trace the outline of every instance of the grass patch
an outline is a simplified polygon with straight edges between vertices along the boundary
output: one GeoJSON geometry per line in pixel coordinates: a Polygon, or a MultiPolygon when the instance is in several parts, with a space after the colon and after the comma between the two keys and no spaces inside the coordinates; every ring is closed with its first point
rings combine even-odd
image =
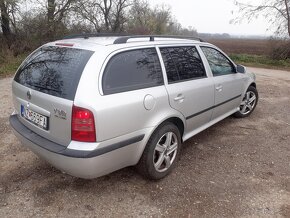
{"type": "Polygon", "coordinates": [[[257,55],[239,54],[231,54],[230,57],[235,63],[244,65],[249,66],[256,67],[269,68],[273,69],[290,70],[290,59],[282,60],[274,60],[264,55],[257,55]]]}
{"type": "Polygon", "coordinates": [[[15,73],[17,69],[20,65],[27,55],[28,54],[22,54],[15,57],[11,54],[8,51],[5,55],[5,53],[1,53],[0,56],[0,77],[3,78],[1,77],[11,76],[15,73]]]}

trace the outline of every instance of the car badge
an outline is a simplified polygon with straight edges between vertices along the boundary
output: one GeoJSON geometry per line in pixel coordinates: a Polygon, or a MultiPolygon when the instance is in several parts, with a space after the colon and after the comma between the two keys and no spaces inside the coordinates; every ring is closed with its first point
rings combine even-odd
{"type": "Polygon", "coordinates": [[[28,90],[27,93],[27,97],[30,101],[31,99],[31,95],[32,97],[31,90],[28,90]]]}
{"type": "Polygon", "coordinates": [[[66,120],[67,118],[67,112],[61,109],[55,108],[54,109],[54,116],[58,118],[66,120]]]}

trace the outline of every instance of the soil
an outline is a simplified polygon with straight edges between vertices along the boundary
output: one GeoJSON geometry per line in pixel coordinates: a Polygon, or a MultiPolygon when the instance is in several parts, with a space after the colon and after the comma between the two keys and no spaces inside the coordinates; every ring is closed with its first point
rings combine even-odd
{"type": "Polygon", "coordinates": [[[11,95],[11,78],[0,79],[0,217],[30,217],[34,216],[67,217],[157,217],[165,216],[172,217],[290,217],[290,72],[252,68],[248,69],[256,74],[260,99],[257,107],[250,117],[243,119],[237,119],[230,117],[197,135],[183,144],[180,159],[173,173],[162,180],[157,182],[145,180],[135,172],[134,168],[127,168],[103,177],[91,180],[84,180],[64,174],[36,156],[30,151],[22,146],[13,134],[9,125],[8,118],[13,110],[11,95]]]}

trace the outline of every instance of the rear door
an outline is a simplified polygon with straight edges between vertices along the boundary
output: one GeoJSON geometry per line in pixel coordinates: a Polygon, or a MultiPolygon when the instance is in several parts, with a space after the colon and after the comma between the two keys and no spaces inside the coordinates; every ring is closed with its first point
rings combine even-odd
{"type": "Polygon", "coordinates": [[[71,139],[71,113],[73,102],[79,81],[85,66],[87,62],[93,53],[92,51],[78,49],[65,47],[47,46],[40,48],[30,55],[22,64],[16,74],[12,85],[14,105],[20,120],[23,124],[36,133],[50,140],[63,145],[68,145],[71,139]]]}
{"type": "Polygon", "coordinates": [[[127,48],[113,52],[105,61],[102,76],[100,79],[101,85],[101,96],[98,100],[97,122],[96,125],[98,141],[103,141],[128,134],[135,136],[138,132],[143,134],[145,128],[155,126],[159,119],[166,114],[168,103],[167,93],[164,84],[162,72],[159,59],[155,47],[149,47],[145,48],[127,48]]]}
{"type": "Polygon", "coordinates": [[[208,78],[203,64],[199,54],[195,46],[179,46],[177,47],[160,47],[160,50],[165,67],[168,83],[166,87],[168,92],[171,107],[181,112],[186,119],[187,124],[186,131],[189,132],[209,122],[212,114],[212,107],[214,104],[214,84],[212,78],[208,78]]]}
{"type": "Polygon", "coordinates": [[[243,85],[245,78],[244,74],[236,73],[235,67],[231,61],[221,52],[215,48],[209,47],[201,46],[201,50],[202,50],[207,60],[209,65],[212,72],[213,77],[215,86],[215,107],[213,113],[212,119],[215,119],[226,114],[227,113],[231,112],[236,109],[240,104],[242,96],[242,91],[243,85]]]}

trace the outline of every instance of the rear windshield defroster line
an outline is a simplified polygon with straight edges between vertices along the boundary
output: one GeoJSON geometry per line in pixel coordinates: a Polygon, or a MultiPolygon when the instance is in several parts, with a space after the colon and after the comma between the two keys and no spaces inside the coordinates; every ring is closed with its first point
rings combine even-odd
{"type": "Polygon", "coordinates": [[[40,48],[30,55],[22,64],[16,74],[14,80],[19,83],[25,86],[38,91],[51,95],[58,97],[64,98],[70,100],[74,100],[75,95],[78,84],[83,71],[85,66],[90,58],[94,52],[93,51],[71,48],[48,46],[40,48]]]}

